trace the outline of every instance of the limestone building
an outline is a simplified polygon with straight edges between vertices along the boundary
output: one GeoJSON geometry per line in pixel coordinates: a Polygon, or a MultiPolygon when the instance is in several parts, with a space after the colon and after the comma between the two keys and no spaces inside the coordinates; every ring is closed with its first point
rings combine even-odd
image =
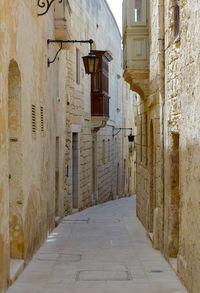
{"type": "MultiPolygon", "coordinates": [[[[5,292],[7,287],[28,262],[32,256],[61,218],[73,210],[82,209],[97,203],[129,194],[129,167],[128,145],[124,146],[127,136],[122,137],[122,132],[115,136],[116,128],[122,127],[123,112],[124,110],[123,101],[129,93],[129,87],[122,79],[122,62],[121,37],[118,28],[106,1],[95,0],[85,1],[54,0],[48,7],[49,1],[25,0],[1,0],[0,5],[0,132],[0,275],[0,292],[5,292]],[[105,74],[107,87],[95,101],[98,83],[98,76],[92,78],[84,73],[81,57],[89,53],[89,44],[65,44],[55,59],[56,54],[60,47],[60,43],[47,43],[47,40],[86,40],[91,38],[95,41],[93,48],[107,66],[105,74]],[[126,94],[122,88],[127,88],[126,94]]],[[[98,73],[100,81],[102,69],[98,73]]]]}
{"type": "Polygon", "coordinates": [[[124,0],[123,21],[124,67],[124,78],[130,83],[131,89],[139,94],[141,100],[137,122],[137,215],[147,230],[152,240],[154,248],[160,249],[167,259],[171,263],[178,275],[190,292],[196,293],[200,291],[199,229],[199,173],[199,117],[199,91],[200,87],[199,72],[199,56],[200,52],[199,37],[200,18],[199,17],[200,5],[199,1],[170,0],[149,1],[143,0],[124,0]]]}

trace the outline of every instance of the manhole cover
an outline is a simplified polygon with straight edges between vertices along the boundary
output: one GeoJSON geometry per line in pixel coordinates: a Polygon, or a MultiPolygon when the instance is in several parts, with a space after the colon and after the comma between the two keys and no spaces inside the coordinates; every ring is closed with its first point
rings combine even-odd
{"type": "Polygon", "coordinates": [[[131,280],[131,274],[127,271],[89,271],[85,270],[87,271],[81,271],[77,272],[76,280],[79,281],[127,281],[131,280]]]}
{"type": "Polygon", "coordinates": [[[119,223],[120,221],[120,219],[115,219],[109,220],[111,219],[107,220],[105,220],[101,219],[103,220],[97,219],[93,219],[93,221],[92,222],[96,224],[108,224],[119,223]]]}

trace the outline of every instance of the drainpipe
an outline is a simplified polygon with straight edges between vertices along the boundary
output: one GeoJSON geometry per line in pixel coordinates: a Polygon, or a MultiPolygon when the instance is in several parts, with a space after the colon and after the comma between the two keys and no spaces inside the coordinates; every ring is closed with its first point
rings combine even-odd
{"type": "Polygon", "coordinates": [[[162,228],[162,245],[159,249],[163,252],[164,248],[164,244],[165,214],[165,176],[164,172],[165,160],[165,148],[164,150],[165,144],[164,134],[165,128],[164,130],[165,114],[165,62],[165,0],[158,0],[159,18],[159,30],[158,34],[159,34],[158,40],[159,46],[159,58],[160,90],[160,101],[161,109],[160,107],[161,114],[160,112],[162,124],[161,126],[162,140],[162,153],[161,151],[162,159],[162,166],[163,192],[162,205],[163,203],[162,228]]]}

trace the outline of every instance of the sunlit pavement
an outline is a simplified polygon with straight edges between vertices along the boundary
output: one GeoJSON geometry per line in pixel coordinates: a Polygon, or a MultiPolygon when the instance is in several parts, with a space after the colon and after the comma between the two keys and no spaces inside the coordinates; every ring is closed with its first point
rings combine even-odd
{"type": "Polygon", "coordinates": [[[146,232],[141,224],[135,216],[135,197],[113,201],[93,207],[71,216],[65,217],[61,223],[53,232],[41,248],[34,257],[20,277],[8,291],[10,293],[101,293],[179,293],[183,293],[187,292],[160,253],[152,248],[150,241],[146,236],[146,232]]]}

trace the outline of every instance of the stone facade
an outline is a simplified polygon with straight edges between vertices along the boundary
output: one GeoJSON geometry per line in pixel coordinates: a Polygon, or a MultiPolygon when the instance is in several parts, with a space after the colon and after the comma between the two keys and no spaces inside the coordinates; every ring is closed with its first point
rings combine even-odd
{"type": "MultiPolygon", "coordinates": [[[[55,206],[54,202],[55,160],[55,144],[56,114],[54,110],[56,104],[54,87],[55,81],[53,71],[47,67],[47,57],[53,50],[47,48],[47,38],[54,38],[54,17],[52,9],[47,17],[37,17],[38,10],[35,1],[19,1],[0,1],[0,16],[1,20],[0,33],[1,42],[0,65],[0,97],[1,118],[0,127],[0,146],[1,150],[0,167],[1,172],[0,217],[0,293],[4,291],[12,277],[12,272],[16,259],[21,264],[28,262],[34,252],[40,245],[54,226],[55,206]]],[[[58,129],[64,130],[65,125],[58,120],[58,129]]]]}
{"type": "MultiPolygon", "coordinates": [[[[149,5],[149,13],[147,14],[149,26],[149,93],[142,97],[137,122],[138,131],[137,142],[137,215],[144,225],[151,237],[155,248],[160,249],[166,258],[174,267],[178,275],[190,292],[196,293],[200,291],[199,269],[200,265],[199,256],[199,196],[198,185],[199,179],[198,168],[198,140],[199,135],[198,126],[198,112],[199,107],[198,92],[200,87],[199,72],[199,14],[200,5],[198,1],[170,0],[149,1],[142,1],[149,5]]],[[[124,17],[124,41],[129,47],[128,51],[134,50],[134,44],[129,45],[128,40],[130,35],[126,26],[126,17],[124,17]]],[[[129,2],[125,1],[125,12],[135,9],[129,2]]],[[[140,88],[144,93],[144,80],[139,83],[140,88]]],[[[124,66],[124,75],[126,80],[128,69],[124,66]]],[[[125,60],[131,58],[125,51],[124,56],[125,60]]],[[[133,81],[129,76],[129,82],[134,84],[134,75],[132,75],[133,81]]],[[[137,29],[137,39],[141,34],[137,29]]],[[[134,73],[136,67],[132,66],[132,70],[134,73]]]]}
{"type": "MultiPolygon", "coordinates": [[[[66,143],[67,149],[72,151],[73,127],[79,128],[80,151],[78,152],[79,160],[80,186],[77,193],[79,198],[77,207],[73,206],[73,181],[74,173],[70,173],[66,181],[66,213],[70,212],[75,208],[82,209],[91,205],[113,199],[130,194],[125,186],[126,181],[128,185],[128,144],[124,149],[123,145],[122,132],[118,136],[114,136],[116,127],[122,127],[123,114],[124,108],[123,102],[126,94],[122,89],[127,86],[127,92],[130,92],[128,84],[123,81],[121,62],[122,58],[121,45],[121,37],[118,28],[110,10],[106,2],[102,1],[73,1],[71,4],[71,21],[73,29],[71,32],[71,39],[94,39],[93,49],[111,52],[113,59],[109,64],[109,74],[110,118],[105,125],[101,123],[101,118],[95,120],[91,117],[90,92],[90,78],[84,74],[84,69],[82,63],[80,66],[80,79],[77,83],[76,66],[76,53],[77,49],[81,56],[88,54],[88,46],[80,44],[70,47],[67,53],[67,70],[66,99],[70,100],[66,108],[67,125],[66,130],[66,143]],[[124,166],[124,162],[127,158],[127,165],[124,166]],[[109,32],[105,29],[109,26],[109,32]],[[112,31],[112,38],[109,37],[112,31]]],[[[71,171],[73,163],[73,156],[67,151],[66,156],[66,161],[71,171]]]]}
{"type": "Polygon", "coordinates": [[[46,14],[37,16],[45,11],[45,7],[38,7],[38,1],[28,0],[1,0],[0,5],[0,37],[1,41],[0,60],[0,148],[1,152],[0,165],[0,292],[4,292],[9,284],[15,280],[17,266],[21,271],[61,217],[72,212],[73,208],[79,210],[100,202],[134,193],[134,187],[129,188],[129,163],[127,137],[122,137],[122,132],[117,136],[113,137],[114,127],[122,127],[123,111],[125,110],[123,101],[129,90],[129,86],[123,81],[121,62],[121,37],[111,12],[106,2],[97,0],[86,1],[55,1],[46,14]],[[92,120],[90,106],[91,92],[91,84],[90,77],[85,75],[81,60],[81,56],[88,54],[89,48],[88,44],[65,45],[54,63],[47,65],[47,57],[51,62],[59,48],[59,44],[47,43],[48,39],[87,39],[93,38],[95,42],[93,50],[110,50],[114,60],[109,64],[110,80],[109,91],[110,97],[110,120],[102,122],[92,120]],[[105,140],[105,150],[101,147],[105,140]],[[128,88],[125,94],[122,88],[128,88]]]}

